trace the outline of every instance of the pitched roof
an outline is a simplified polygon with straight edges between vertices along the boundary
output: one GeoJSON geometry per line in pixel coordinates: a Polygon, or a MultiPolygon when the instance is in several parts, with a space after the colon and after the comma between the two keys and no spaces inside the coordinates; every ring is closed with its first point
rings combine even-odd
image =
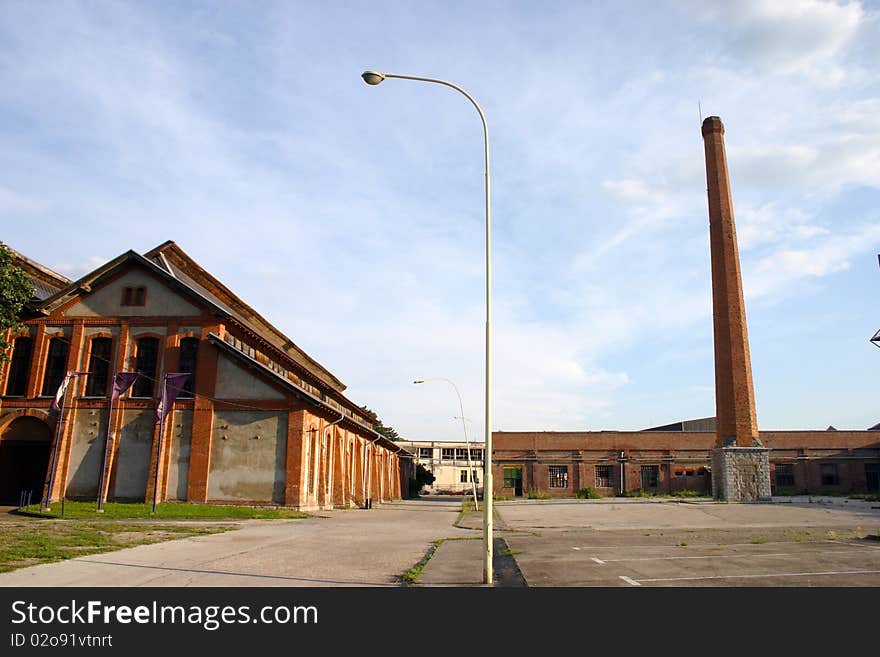
{"type": "Polygon", "coordinates": [[[163,270],[219,307],[260,338],[281,351],[294,361],[319,378],[322,382],[340,392],[347,388],[337,377],[307,354],[289,338],[213,276],[205,270],[173,241],[169,240],[146,253],[144,257],[163,270]]]}
{"type": "Polygon", "coordinates": [[[23,270],[28,277],[33,289],[32,301],[39,302],[53,295],[71,283],[70,279],[29,258],[7,246],[12,254],[14,264],[23,270]]]}

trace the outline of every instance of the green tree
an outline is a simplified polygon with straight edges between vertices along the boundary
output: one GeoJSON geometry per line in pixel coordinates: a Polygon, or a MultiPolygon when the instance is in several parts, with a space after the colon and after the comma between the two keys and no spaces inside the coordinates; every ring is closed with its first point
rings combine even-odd
{"type": "Polygon", "coordinates": [[[435,475],[421,464],[417,464],[414,478],[410,479],[409,493],[412,498],[418,497],[421,490],[424,486],[431,485],[435,480],[435,475]]]}
{"type": "Polygon", "coordinates": [[[19,327],[18,321],[23,306],[32,298],[33,290],[28,277],[24,271],[14,264],[14,257],[12,251],[0,240],[0,361],[9,359],[6,351],[11,345],[6,339],[7,329],[19,327]]]}
{"type": "Polygon", "coordinates": [[[384,425],[376,413],[366,406],[359,407],[369,416],[373,430],[392,441],[396,441],[400,439],[398,432],[392,427],[384,425]]]}

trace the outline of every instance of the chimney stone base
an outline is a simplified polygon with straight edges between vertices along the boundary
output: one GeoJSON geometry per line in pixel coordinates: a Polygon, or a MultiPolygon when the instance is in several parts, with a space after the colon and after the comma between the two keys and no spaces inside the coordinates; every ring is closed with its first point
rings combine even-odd
{"type": "Polygon", "coordinates": [[[738,447],[733,446],[712,449],[712,481],[713,495],[715,499],[731,502],[743,502],[770,501],[771,494],[769,458],[769,449],[761,447],[738,447]]]}

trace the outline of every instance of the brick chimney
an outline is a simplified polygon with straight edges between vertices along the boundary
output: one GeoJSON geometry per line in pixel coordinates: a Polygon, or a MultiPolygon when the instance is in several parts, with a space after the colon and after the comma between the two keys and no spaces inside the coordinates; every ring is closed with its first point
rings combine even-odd
{"type": "Polygon", "coordinates": [[[705,119],[702,125],[705,151],[710,232],[714,332],[715,378],[717,430],[717,446],[753,447],[758,437],[755,403],[741,275],[732,201],[724,141],[724,127],[719,117],[713,116],[705,119]]]}

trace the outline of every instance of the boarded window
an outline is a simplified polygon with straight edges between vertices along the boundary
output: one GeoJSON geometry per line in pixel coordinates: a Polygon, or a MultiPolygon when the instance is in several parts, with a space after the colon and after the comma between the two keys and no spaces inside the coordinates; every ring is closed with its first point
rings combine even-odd
{"type": "Polygon", "coordinates": [[[138,340],[136,344],[135,369],[140,374],[132,389],[132,397],[154,397],[158,360],[159,338],[145,337],[138,340]]]}
{"type": "Polygon", "coordinates": [[[600,465],[596,467],[596,472],[595,483],[596,487],[607,488],[613,487],[613,466],[609,465],[600,465]]]}
{"type": "Polygon", "coordinates": [[[105,337],[96,337],[91,340],[86,392],[86,396],[95,397],[101,397],[106,395],[108,386],[111,360],[112,339],[105,337]]]}
{"type": "Polygon", "coordinates": [[[549,486],[552,488],[568,488],[568,466],[549,466],[549,486]]]}
{"type": "Polygon", "coordinates": [[[68,341],[64,338],[53,338],[50,342],[46,363],[42,389],[42,396],[54,396],[65,377],[68,351],[68,341]]]}
{"type": "Polygon", "coordinates": [[[20,337],[15,340],[14,345],[5,394],[9,396],[24,396],[26,393],[31,357],[33,346],[33,340],[29,337],[20,337]]]}

